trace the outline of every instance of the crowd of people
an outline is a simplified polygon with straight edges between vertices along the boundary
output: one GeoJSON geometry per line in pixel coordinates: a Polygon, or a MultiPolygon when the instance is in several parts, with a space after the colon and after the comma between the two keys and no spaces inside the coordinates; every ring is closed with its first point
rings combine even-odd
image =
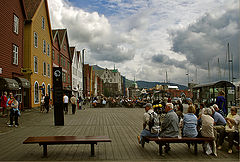
{"type": "MultiPolygon", "coordinates": [[[[139,144],[145,144],[144,137],[180,137],[178,136],[195,138],[202,137],[210,137],[214,138],[214,142],[202,144],[206,154],[212,154],[217,156],[217,149],[222,149],[223,144],[228,138],[228,152],[230,155],[233,151],[233,147],[235,144],[238,151],[239,148],[240,117],[237,112],[237,107],[231,107],[229,114],[227,110],[223,91],[222,90],[216,100],[216,104],[207,105],[203,103],[193,103],[189,100],[186,114],[183,111],[183,105],[181,101],[172,102],[170,97],[159,100],[151,100],[146,98],[134,97],[136,98],[118,97],[116,98],[103,96],[83,99],[81,97],[77,97],[73,95],[70,97],[64,94],[63,99],[63,105],[65,114],[67,114],[69,104],[71,104],[72,110],[72,114],[75,114],[77,108],[82,110],[82,105],[88,104],[92,107],[126,107],[130,108],[137,107],[142,107],[146,109],[143,118],[143,129],[138,138],[139,144]],[[152,118],[156,119],[155,120],[153,125],[152,118]]],[[[12,93],[4,92],[1,97],[2,116],[6,116],[9,117],[8,127],[18,127],[19,125],[18,119],[21,114],[19,108],[19,103],[12,93]]],[[[48,113],[51,102],[51,100],[48,94],[47,94],[41,98],[41,103],[40,112],[44,112],[48,113]]],[[[170,149],[170,145],[166,143],[165,149],[169,151],[170,149]]]]}
{"type": "MultiPolygon", "coordinates": [[[[194,104],[191,102],[188,103],[187,113],[183,113],[183,106],[180,100],[176,103],[172,104],[171,100],[167,100],[166,104],[162,103],[154,104],[148,103],[144,106],[145,108],[145,112],[143,118],[143,129],[138,138],[139,144],[144,144],[146,142],[144,137],[189,137],[193,138],[204,137],[211,137],[215,140],[212,142],[203,144],[203,149],[205,153],[209,155],[211,154],[217,156],[217,149],[222,149],[222,146],[227,136],[228,146],[228,152],[230,155],[233,151],[233,146],[236,145],[236,149],[239,150],[239,141],[240,121],[240,117],[237,112],[238,107],[231,107],[231,111],[229,114],[225,114],[227,111],[223,109],[223,105],[220,101],[221,109],[218,102],[215,104],[206,106],[204,103],[198,104],[194,104]],[[153,112],[159,116],[159,123],[155,125],[152,125],[153,112]]],[[[166,143],[165,149],[169,151],[170,149],[170,145],[166,143]]]]}
{"type": "Polygon", "coordinates": [[[101,96],[98,96],[94,97],[90,97],[86,98],[85,103],[89,103],[91,107],[107,107],[111,108],[116,107],[125,107],[130,108],[139,107],[143,107],[146,103],[150,102],[150,100],[145,98],[137,97],[131,98],[133,97],[109,97],[101,96]]]}
{"type": "Polygon", "coordinates": [[[12,126],[18,127],[19,125],[18,118],[21,114],[19,108],[19,103],[11,91],[9,94],[6,92],[5,91],[1,97],[2,116],[7,117],[9,117],[9,122],[7,123],[9,127],[14,127],[12,126]]]}

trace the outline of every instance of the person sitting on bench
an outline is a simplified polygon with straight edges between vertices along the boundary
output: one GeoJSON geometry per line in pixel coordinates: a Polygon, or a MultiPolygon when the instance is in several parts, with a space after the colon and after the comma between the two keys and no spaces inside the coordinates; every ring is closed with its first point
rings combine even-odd
{"type": "Polygon", "coordinates": [[[203,144],[203,146],[204,150],[207,155],[213,154],[213,155],[217,156],[216,145],[216,130],[214,128],[214,120],[211,115],[212,115],[212,110],[209,108],[205,108],[204,112],[201,116],[202,125],[201,125],[199,137],[211,137],[215,140],[209,143],[207,142],[203,144]]]}
{"type": "Polygon", "coordinates": [[[144,144],[145,142],[143,137],[158,137],[158,134],[156,133],[151,132],[151,129],[149,125],[150,121],[150,114],[155,113],[154,115],[158,115],[153,111],[152,106],[152,104],[148,103],[145,106],[144,104],[145,110],[145,111],[143,119],[143,129],[140,135],[141,136],[137,136],[139,144],[145,145],[144,144]]]}
{"type": "Polygon", "coordinates": [[[193,137],[193,138],[197,136],[198,135],[197,128],[197,118],[195,114],[195,107],[192,105],[191,104],[188,108],[187,113],[184,115],[183,120],[183,131],[182,136],[185,137],[193,137]]]}
{"type": "MultiPolygon", "coordinates": [[[[160,137],[178,137],[179,133],[179,120],[177,115],[174,111],[173,108],[173,104],[171,103],[167,103],[165,107],[165,112],[167,113],[161,125],[161,130],[159,134],[160,137]]],[[[168,144],[166,144],[166,148],[165,148],[168,152],[170,149],[170,145],[168,144]]]]}
{"type": "Polygon", "coordinates": [[[236,146],[239,150],[239,135],[240,121],[240,117],[237,113],[237,109],[236,107],[232,107],[230,112],[225,119],[226,119],[227,123],[226,128],[220,131],[219,143],[218,149],[222,149],[222,145],[226,136],[228,136],[228,152],[230,155],[233,151],[232,149],[234,144],[234,140],[235,138],[238,143],[238,145],[236,146]]]}

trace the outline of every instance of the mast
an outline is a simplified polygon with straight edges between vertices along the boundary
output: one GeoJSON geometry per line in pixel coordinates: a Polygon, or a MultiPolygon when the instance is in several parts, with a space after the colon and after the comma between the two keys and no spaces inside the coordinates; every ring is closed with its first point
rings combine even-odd
{"type": "Polygon", "coordinates": [[[198,83],[197,72],[197,66],[196,69],[196,85],[198,83]]]}
{"type": "Polygon", "coordinates": [[[210,73],[210,66],[208,61],[208,76],[209,82],[211,82],[210,73]]]}
{"type": "Polygon", "coordinates": [[[232,56],[231,60],[232,66],[232,84],[234,79],[233,74],[233,54],[231,52],[232,56]]]}
{"type": "Polygon", "coordinates": [[[220,63],[220,59],[218,57],[218,80],[221,80],[221,76],[220,63]]]}
{"type": "Polygon", "coordinates": [[[230,78],[230,69],[231,71],[230,66],[230,61],[231,63],[230,57],[229,46],[229,42],[227,46],[228,52],[228,62],[229,76],[229,83],[231,81],[230,78]]]}
{"type": "Polygon", "coordinates": [[[168,79],[167,70],[166,73],[166,83],[168,83],[168,79]]]}

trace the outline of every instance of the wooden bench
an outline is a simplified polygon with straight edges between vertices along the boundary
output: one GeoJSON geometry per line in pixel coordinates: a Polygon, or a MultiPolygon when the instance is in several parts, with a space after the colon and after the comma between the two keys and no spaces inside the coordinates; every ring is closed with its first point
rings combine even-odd
{"type": "Polygon", "coordinates": [[[67,144],[90,144],[91,146],[91,156],[93,156],[95,155],[94,150],[94,144],[98,145],[96,144],[99,142],[112,142],[110,141],[112,140],[105,136],[86,136],[82,137],[72,136],[44,136],[40,137],[29,137],[22,143],[25,144],[31,144],[38,143],[40,146],[43,145],[43,157],[47,157],[47,145],[67,144]]]}
{"type": "MultiPolygon", "coordinates": [[[[161,137],[154,138],[148,137],[144,137],[144,140],[147,142],[152,141],[156,142],[159,146],[159,154],[162,155],[162,146],[168,143],[187,143],[189,148],[191,143],[194,144],[194,151],[197,156],[197,144],[200,143],[206,142],[210,142],[214,141],[214,138],[207,137],[195,138],[182,137],[176,138],[159,138],[161,137]]],[[[169,149],[165,150],[166,154],[169,150],[167,150],[169,149]]],[[[141,146],[144,147],[144,144],[141,146]]]]}

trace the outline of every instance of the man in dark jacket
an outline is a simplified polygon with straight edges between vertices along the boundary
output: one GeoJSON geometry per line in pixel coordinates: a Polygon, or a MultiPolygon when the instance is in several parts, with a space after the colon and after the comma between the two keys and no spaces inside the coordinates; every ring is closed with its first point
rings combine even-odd
{"type": "Polygon", "coordinates": [[[48,94],[47,93],[44,99],[44,105],[48,114],[49,111],[49,102],[50,98],[48,94]]]}

